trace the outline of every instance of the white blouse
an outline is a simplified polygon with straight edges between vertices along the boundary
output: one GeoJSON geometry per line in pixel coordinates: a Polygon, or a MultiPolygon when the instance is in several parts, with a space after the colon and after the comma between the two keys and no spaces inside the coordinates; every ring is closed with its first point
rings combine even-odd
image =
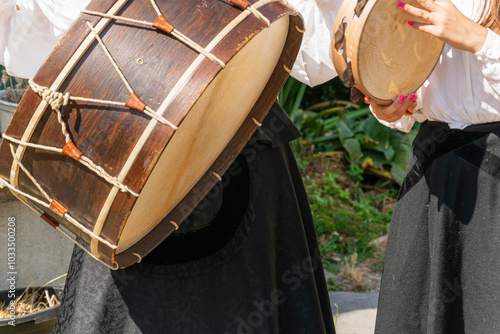
{"type": "Polygon", "coordinates": [[[71,24],[78,16],[80,11],[87,6],[90,0],[80,0],[76,1],[64,0],[0,0],[0,64],[4,65],[10,75],[23,78],[30,78],[34,76],[54,46],[71,24]]]}
{"type": "MultiPolygon", "coordinates": [[[[432,74],[418,92],[418,105],[412,116],[404,116],[398,121],[391,123],[380,121],[386,125],[406,132],[411,129],[414,123],[429,120],[446,122],[453,128],[461,129],[472,124],[500,121],[500,36],[489,30],[486,42],[479,52],[473,53],[456,49],[448,45],[445,46],[439,61],[432,74]]],[[[337,0],[290,0],[303,15],[309,34],[305,36],[299,56],[293,70],[292,75],[299,80],[311,85],[319,84],[335,77],[337,72],[326,63],[332,61],[327,59],[331,56],[331,37],[333,33],[333,21],[338,12],[339,4],[337,0]]],[[[466,17],[476,20],[484,2],[467,0],[451,0],[466,17]]]]}
{"type": "Polygon", "coordinates": [[[333,63],[331,49],[331,41],[336,17],[343,0],[288,0],[303,16],[305,23],[305,32],[303,38],[302,44],[292,71],[291,75],[298,80],[311,86],[319,85],[337,76],[333,63]]]}
{"type": "MultiPolygon", "coordinates": [[[[418,105],[412,116],[405,116],[397,122],[389,123],[381,121],[385,125],[409,132],[415,121],[435,120],[449,123],[451,128],[463,128],[471,124],[500,121],[500,36],[489,30],[487,39],[482,49],[475,54],[456,49],[446,44],[438,64],[431,75],[418,92],[418,105]]],[[[88,4],[90,0],[71,1],[67,0],[0,0],[0,63],[5,65],[10,75],[26,78],[33,77],[58,40],[83,8],[88,4]]],[[[304,17],[306,28],[303,43],[292,71],[292,76],[311,86],[318,85],[337,76],[331,56],[331,38],[334,28],[334,21],[343,0],[288,0],[304,17]]],[[[452,0],[459,10],[470,18],[477,19],[478,9],[482,9],[483,1],[459,0],[452,0]]]]}
{"type": "MultiPolygon", "coordinates": [[[[77,18],[80,11],[86,7],[90,0],[0,0],[0,64],[5,65],[8,73],[16,77],[29,78],[34,76],[43,62],[62,35],[68,28],[73,20],[77,18]]],[[[330,42],[334,21],[342,0],[289,0],[306,18],[307,28],[304,38],[304,43],[298,56],[296,64],[293,69],[293,75],[311,86],[317,85],[333,78],[336,74],[331,57],[330,42]]]]}

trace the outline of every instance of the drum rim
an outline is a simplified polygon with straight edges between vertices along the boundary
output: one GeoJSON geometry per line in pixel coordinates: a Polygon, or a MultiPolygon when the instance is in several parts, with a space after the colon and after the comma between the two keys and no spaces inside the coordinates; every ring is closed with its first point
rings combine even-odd
{"type": "Polygon", "coordinates": [[[248,141],[259,126],[255,126],[255,121],[262,122],[275,100],[273,96],[277,95],[289,76],[290,70],[298,53],[304,30],[303,20],[296,10],[284,1],[276,0],[268,3],[262,7],[275,3],[278,3],[289,8],[289,14],[283,14],[274,20],[289,18],[290,22],[287,39],[280,58],[284,62],[278,61],[274,71],[262,92],[260,97],[233,138],[214,163],[202,177],[184,199],[154,228],[138,243],[118,254],[113,253],[112,258],[123,268],[137,262],[137,254],[146,255],[150,250],[145,252],[142,245],[147,242],[151,242],[157,245],[164,241],[176,228],[171,222],[181,221],[190,214],[205,195],[201,195],[209,192],[219,180],[213,176],[213,172],[223,175],[236,157],[243,149],[248,141]],[[228,159],[224,156],[234,156],[234,159],[228,159]],[[185,207],[191,207],[189,211],[182,210],[185,207]],[[272,90],[277,94],[268,94],[272,90]],[[227,149],[233,145],[235,149],[227,149]],[[203,191],[197,191],[200,187],[203,191]]]}

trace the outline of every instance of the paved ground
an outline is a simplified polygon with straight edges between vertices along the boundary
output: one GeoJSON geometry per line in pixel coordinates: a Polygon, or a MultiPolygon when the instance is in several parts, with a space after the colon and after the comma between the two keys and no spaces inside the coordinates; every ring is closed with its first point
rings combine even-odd
{"type": "Polygon", "coordinates": [[[330,299],[334,315],[337,314],[337,310],[335,304],[338,306],[338,314],[336,321],[336,330],[337,334],[373,334],[375,322],[378,297],[378,292],[363,293],[351,292],[330,292],[330,299]]]}

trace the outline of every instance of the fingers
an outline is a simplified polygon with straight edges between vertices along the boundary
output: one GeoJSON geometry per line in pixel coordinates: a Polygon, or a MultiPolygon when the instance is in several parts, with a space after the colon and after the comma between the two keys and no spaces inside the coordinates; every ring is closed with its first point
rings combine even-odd
{"type": "Polygon", "coordinates": [[[434,0],[416,0],[422,7],[432,12],[433,11],[435,10],[437,6],[434,0]]]}
{"type": "Polygon", "coordinates": [[[483,46],[487,37],[488,31],[485,27],[472,20],[461,13],[454,3],[449,0],[415,0],[425,8],[421,9],[407,4],[397,3],[403,10],[416,19],[416,21],[409,21],[408,23],[415,28],[423,32],[428,33],[436,37],[455,48],[466,51],[475,52],[479,51],[483,46]]]}
{"type": "MultiPolygon", "coordinates": [[[[440,20],[436,16],[440,16],[437,13],[419,8],[400,2],[398,2],[398,6],[410,15],[423,22],[415,21],[408,21],[408,24],[414,28],[419,30],[425,32],[436,35],[436,32],[434,24],[436,24],[436,19],[440,20]]],[[[437,5],[431,0],[424,1],[422,0],[418,3],[426,2],[426,7],[436,9],[437,5]]]]}
{"type": "MultiPolygon", "coordinates": [[[[430,11],[419,8],[400,2],[399,1],[398,6],[401,8],[407,13],[414,17],[423,21],[429,24],[432,24],[432,15],[433,15],[432,11],[430,11]]],[[[414,23],[419,23],[417,22],[410,21],[408,22],[410,25],[414,25],[414,23]]]]}
{"type": "MultiPolygon", "coordinates": [[[[430,12],[434,11],[437,7],[437,5],[434,0],[416,0],[418,4],[428,11],[430,12]]],[[[415,7],[407,5],[410,7],[416,8],[415,7]]],[[[405,9],[406,11],[406,7],[405,5],[405,9]]]]}
{"type": "Polygon", "coordinates": [[[375,103],[371,103],[369,97],[365,97],[364,100],[367,103],[371,104],[371,108],[374,114],[380,119],[389,122],[393,122],[399,120],[402,116],[407,115],[413,114],[413,110],[416,106],[416,94],[412,94],[407,97],[403,95],[395,99],[391,105],[385,106],[380,105],[375,103]]]}
{"type": "Polygon", "coordinates": [[[417,104],[416,98],[415,100],[411,102],[409,106],[407,108],[405,112],[405,115],[411,116],[411,114],[412,116],[415,108],[416,108],[417,104]]]}
{"type": "Polygon", "coordinates": [[[423,23],[412,21],[408,21],[408,24],[414,28],[425,32],[429,32],[429,27],[433,26],[432,25],[432,24],[423,23]]]}

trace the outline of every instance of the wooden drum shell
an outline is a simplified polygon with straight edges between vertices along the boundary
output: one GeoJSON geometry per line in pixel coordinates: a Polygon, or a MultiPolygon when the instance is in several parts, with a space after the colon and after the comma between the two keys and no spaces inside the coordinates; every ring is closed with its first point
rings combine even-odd
{"type": "MultiPolygon", "coordinates": [[[[126,102],[129,94],[99,45],[94,40],[69,72],[61,78],[61,73],[90,33],[85,20],[95,26],[100,22],[107,22],[100,35],[131,85],[152,109],[158,110],[199,55],[174,38],[151,28],[137,27],[125,22],[114,21],[83,13],[56,46],[35,77],[34,82],[47,88],[57,84],[56,90],[80,97],[126,102]]],[[[262,90],[255,104],[218,157],[183,199],[150,231],[139,242],[119,253],[100,241],[97,246],[100,260],[112,266],[123,268],[137,262],[173,232],[175,226],[171,222],[181,223],[218,181],[217,175],[223,175],[263,120],[288,76],[301,44],[303,25],[300,15],[282,1],[249,1],[273,24],[280,20],[288,20],[286,40],[270,77],[264,87],[255,87],[262,90]]],[[[64,116],[76,145],[83,153],[114,177],[118,177],[137,144],[143,141],[143,145],[123,178],[123,183],[135,192],[140,193],[175,132],[172,128],[158,123],[151,125],[151,118],[129,108],[74,101],[67,106],[64,116]],[[140,137],[148,127],[152,127],[150,135],[145,138],[140,137]]],[[[119,191],[110,203],[108,197],[114,187],[70,158],[33,148],[26,148],[20,160],[48,194],[59,201],[78,222],[91,231],[106,205],[110,206],[100,236],[111,244],[117,245],[137,199],[129,193],[119,191]]],[[[195,0],[179,2],[158,0],[157,3],[164,15],[178,30],[202,46],[208,45],[222,30],[239,17],[243,11],[223,1],[214,1],[210,6],[195,0]]],[[[33,134],[26,140],[32,143],[63,148],[65,143],[57,117],[50,107],[45,107],[40,97],[29,88],[18,107],[6,132],[9,136],[20,140],[30,126],[34,128],[33,134]],[[40,107],[42,113],[39,121],[29,125],[40,107]]],[[[177,93],[173,94],[162,115],[179,127],[203,93],[224,69],[218,64],[205,57],[193,71],[177,93]]],[[[227,64],[257,36],[268,29],[266,22],[249,13],[245,18],[231,29],[212,50],[212,54],[227,64]]],[[[0,148],[0,176],[24,192],[38,198],[44,198],[22,170],[17,170],[17,177],[12,177],[11,168],[13,161],[8,141],[3,139],[0,148]]],[[[148,0],[123,1],[122,7],[115,14],[152,22],[157,18],[148,0]]],[[[92,241],[89,235],[54,213],[41,208],[49,216],[88,244],[92,241]]],[[[93,0],[86,9],[106,13],[122,0],[93,0]]],[[[32,207],[37,205],[18,194],[19,198],[32,207]]]]}

